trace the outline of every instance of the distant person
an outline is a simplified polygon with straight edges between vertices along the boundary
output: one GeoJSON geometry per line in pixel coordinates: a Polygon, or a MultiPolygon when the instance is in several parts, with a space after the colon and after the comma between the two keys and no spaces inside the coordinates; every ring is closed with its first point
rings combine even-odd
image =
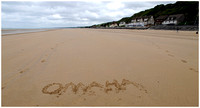
{"type": "Polygon", "coordinates": [[[179,29],[177,26],[177,31],[178,33],[179,29]]]}

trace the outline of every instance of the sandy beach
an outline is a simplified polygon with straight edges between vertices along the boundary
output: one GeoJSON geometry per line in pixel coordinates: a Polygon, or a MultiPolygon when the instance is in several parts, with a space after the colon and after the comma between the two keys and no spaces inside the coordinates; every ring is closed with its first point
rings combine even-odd
{"type": "Polygon", "coordinates": [[[193,31],[181,31],[143,30],[102,29],[60,29],[56,30],[12,35],[6,35],[2,36],[2,106],[198,106],[198,35],[193,31]]]}

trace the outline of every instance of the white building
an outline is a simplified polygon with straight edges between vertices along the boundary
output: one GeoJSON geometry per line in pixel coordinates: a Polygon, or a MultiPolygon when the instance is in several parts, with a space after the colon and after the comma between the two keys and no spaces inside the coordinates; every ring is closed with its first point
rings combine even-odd
{"type": "Polygon", "coordinates": [[[147,16],[149,17],[145,17],[144,20],[144,24],[145,26],[154,25],[155,22],[153,16],[147,16]]]}
{"type": "Polygon", "coordinates": [[[129,23],[124,26],[126,27],[144,27],[144,23],[129,23]]]}
{"type": "Polygon", "coordinates": [[[126,26],[124,27],[134,27],[133,24],[134,23],[129,23],[124,25],[126,26]]]}
{"type": "Polygon", "coordinates": [[[184,20],[184,14],[178,14],[174,15],[170,15],[166,20],[161,23],[164,25],[176,25],[184,20]]]}
{"type": "Polygon", "coordinates": [[[121,26],[125,26],[127,24],[124,22],[120,22],[119,24],[120,28],[121,26]]]}
{"type": "Polygon", "coordinates": [[[153,16],[147,16],[143,17],[139,17],[135,18],[131,21],[133,24],[133,26],[147,26],[154,25],[154,20],[153,16]]]}
{"type": "Polygon", "coordinates": [[[113,23],[108,27],[117,27],[119,25],[117,23],[113,23]]]}

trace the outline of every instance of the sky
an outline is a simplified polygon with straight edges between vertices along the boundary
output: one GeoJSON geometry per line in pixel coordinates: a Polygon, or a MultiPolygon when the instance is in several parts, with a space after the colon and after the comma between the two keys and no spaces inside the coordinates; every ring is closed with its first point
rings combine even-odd
{"type": "Polygon", "coordinates": [[[115,21],[119,20],[124,17],[129,17],[133,15],[133,14],[153,7],[160,4],[164,4],[175,3],[175,1],[120,1],[2,1],[1,4],[1,14],[2,28],[40,28],[63,27],[70,27],[85,26],[89,26],[106,22],[115,21]]]}

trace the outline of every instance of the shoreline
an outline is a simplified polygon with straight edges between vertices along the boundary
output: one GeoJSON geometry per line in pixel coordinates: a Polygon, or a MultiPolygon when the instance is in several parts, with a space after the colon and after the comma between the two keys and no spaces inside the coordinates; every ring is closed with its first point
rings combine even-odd
{"type": "MultiPolygon", "coordinates": [[[[32,33],[45,32],[57,30],[60,30],[58,29],[49,29],[47,30],[43,30],[39,31],[41,30],[37,31],[38,30],[34,31],[29,31],[31,32],[27,31],[29,32],[18,33],[14,33],[6,34],[2,34],[2,36],[16,35],[25,34],[32,33]]],[[[25,30],[23,29],[14,29],[17,30],[25,30]]],[[[30,30],[32,30],[31,28],[30,30]]],[[[10,31],[9,29],[8,31],[10,31]]],[[[33,30],[34,30],[34,29],[33,28],[33,30]]],[[[12,30],[11,29],[11,31],[12,31],[12,30]]]]}

